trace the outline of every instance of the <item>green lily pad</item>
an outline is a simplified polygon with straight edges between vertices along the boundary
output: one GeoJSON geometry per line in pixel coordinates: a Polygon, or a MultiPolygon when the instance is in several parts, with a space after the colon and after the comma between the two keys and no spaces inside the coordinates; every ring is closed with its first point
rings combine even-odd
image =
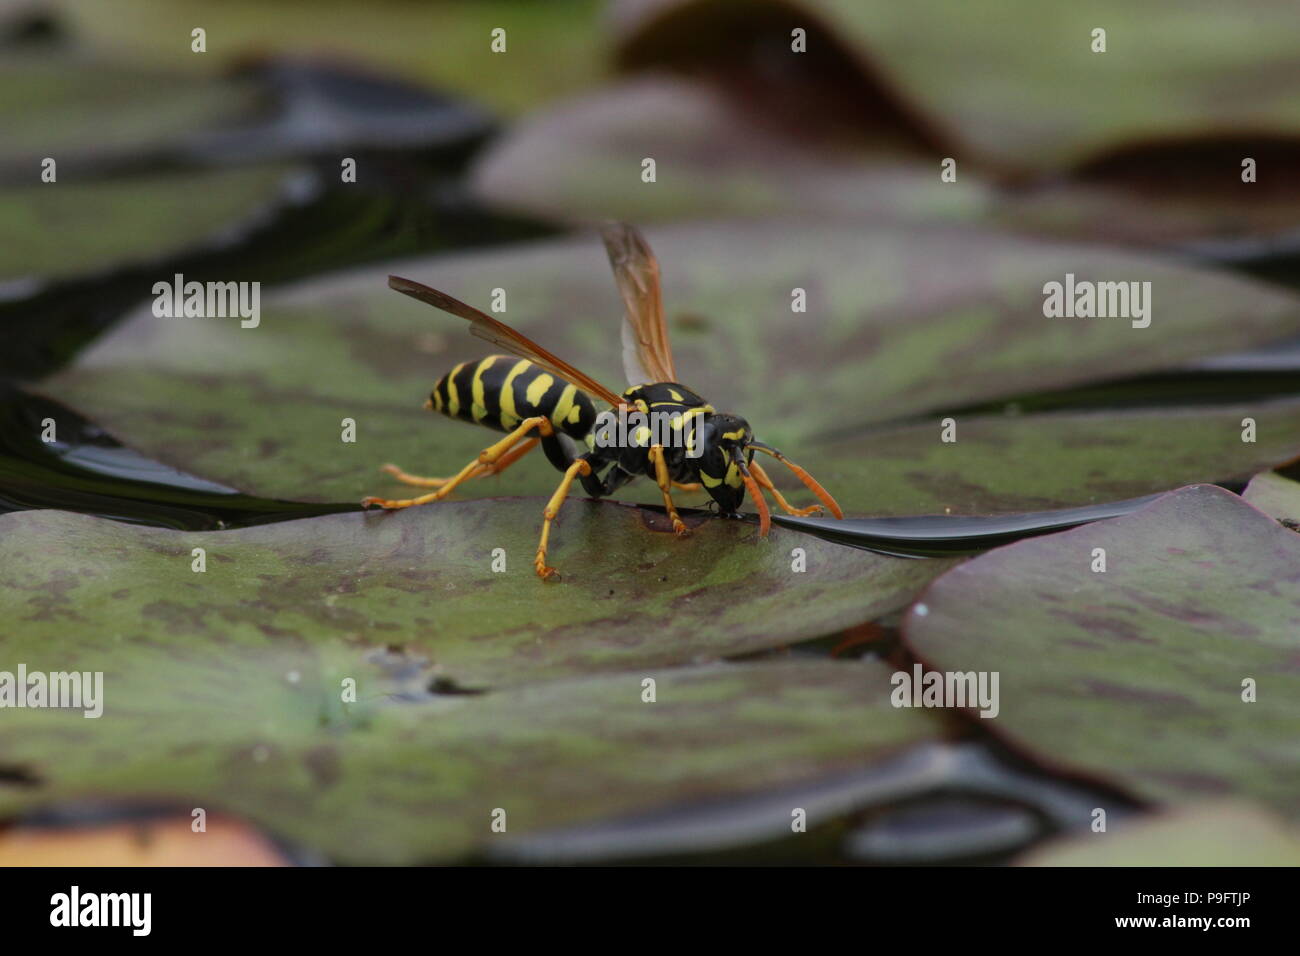
{"type": "Polygon", "coordinates": [[[1141,818],[1118,825],[1113,830],[1055,841],[1026,855],[1018,863],[1029,866],[1300,866],[1300,832],[1245,802],[1195,804],[1173,809],[1151,818],[1141,818]]]}
{"type": "Polygon", "coordinates": [[[1136,498],[1188,484],[1243,481],[1300,453],[1300,399],[1236,405],[993,416],[954,416],[955,442],[944,443],[940,417],[921,423],[875,428],[858,437],[810,444],[804,457],[817,462],[819,479],[836,490],[837,500],[847,513],[876,515],[975,514],[1040,511],[1136,498]],[[1242,442],[1243,419],[1255,419],[1256,441],[1242,442]],[[869,477],[864,482],[857,477],[860,462],[870,462],[869,477]]]}
{"type": "Polygon", "coordinates": [[[125,0],[113,8],[76,3],[60,4],[61,13],[87,42],[126,57],[180,70],[201,71],[236,63],[251,52],[300,55],[307,51],[380,66],[407,79],[459,93],[507,113],[518,113],[549,97],[573,91],[595,82],[604,68],[599,0],[552,0],[545,4],[520,3],[516,0],[477,0],[473,3],[447,4],[376,0],[363,7],[347,4],[318,4],[304,17],[302,8],[277,4],[212,5],[201,0],[178,0],[161,6],[148,0],[125,0]],[[197,25],[207,30],[207,54],[192,54],[190,34],[197,25]],[[492,52],[492,30],[506,29],[506,52],[492,52]]]}
{"type": "MultiPolygon", "coordinates": [[[[6,133],[0,148],[0,171],[8,183],[65,187],[75,172],[94,164],[116,163],[175,152],[177,145],[195,134],[248,120],[261,107],[263,93],[251,78],[221,78],[112,64],[96,59],[41,54],[9,57],[0,62],[0,82],[7,94],[0,108],[0,126],[6,133]],[[61,186],[41,184],[42,159],[55,158],[61,186]]],[[[189,27],[175,39],[188,50],[189,27]]]]}
{"type": "MultiPolygon", "coordinates": [[[[1293,295],[1256,282],[1091,247],[1038,243],[985,232],[777,221],[689,225],[650,232],[662,264],[680,377],[720,408],[745,414],[760,438],[777,445],[866,513],[886,513],[918,503],[891,490],[865,497],[878,483],[880,445],[847,440],[828,447],[814,437],[948,407],[1176,365],[1196,356],[1240,349],[1300,331],[1300,309],[1293,295]],[[1125,319],[1048,319],[1043,316],[1043,283],[1085,277],[1151,281],[1153,306],[1151,326],[1137,330],[1125,319]],[[795,287],[807,292],[808,312],[790,310],[795,287]]],[[[505,320],[616,389],[620,304],[603,252],[593,236],[374,267],[263,296],[260,326],[245,330],[237,320],[157,318],[146,307],[80,355],[75,364],[41,384],[39,391],[74,408],[150,458],[265,498],[342,502],[405,489],[376,470],[387,461],[419,474],[452,475],[492,440],[489,432],[432,415],[419,407],[438,377],[458,363],[489,352],[458,320],[391,293],[383,280],[387,271],[425,280],[473,304],[487,305],[496,287],[507,292],[505,320]],[[342,442],[344,419],[356,423],[356,442],[342,442]]],[[[1196,436],[1162,474],[1216,480],[1225,466],[1258,470],[1296,455],[1286,424],[1262,429],[1260,444],[1229,452],[1217,431],[1196,436]]],[[[1049,476],[1058,503],[1086,503],[1112,476],[1133,476],[1128,459],[1144,425],[1125,425],[1115,455],[1088,451],[1080,491],[1059,493],[1069,475],[1049,476]]],[[[550,494],[557,475],[537,457],[465,490],[465,494],[550,494]]],[[[959,432],[958,445],[939,445],[937,423],[908,446],[933,459],[980,433],[959,432]]],[[[643,481],[626,489],[628,499],[659,503],[658,491],[643,481]]],[[[996,462],[1001,493],[1015,497],[1019,476],[996,462]]],[[[1163,413],[1149,413],[1152,441],[1165,423],[1163,413]]],[[[1043,416],[1034,428],[1051,430],[1053,420],[1043,416]]],[[[1053,443],[1071,445],[1069,429],[1053,443]]]]}
{"type": "Polygon", "coordinates": [[[1191,10],[1176,0],[1164,0],[1138,5],[1112,0],[1083,6],[1007,0],[995,12],[956,0],[902,5],[882,0],[777,0],[750,4],[721,4],[707,0],[619,0],[615,18],[620,34],[618,55],[625,68],[727,69],[737,57],[732,44],[743,41],[765,51],[768,70],[780,55],[789,57],[783,67],[796,77],[847,48],[850,65],[880,71],[921,115],[931,117],[977,156],[1015,167],[1060,168],[1123,145],[1188,137],[1293,137],[1300,129],[1300,78],[1292,69],[1295,37],[1300,30],[1300,8],[1257,0],[1229,7],[1202,4],[1191,10]],[[808,53],[790,54],[790,30],[797,26],[809,31],[808,53]],[[1092,53],[1093,29],[1106,29],[1107,52],[1092,53]]]}
{"type": "Polygon", "coordinates": [[[1288,523],[1294,529],[1300,526],[1300,483],[1273,472],[1264,472],[1253,477],[1242,494],[1243,499],[1268,515],[1284,523],[1288,523]]]}
{"type": "MultiPolygon", "coordinates": [[[[259,645],[217,643],[189,637],[164,647],[126,640],[108,630],[70,627],[71,647],[24,647],[29,668],[104,670],[104,715],[94,721],[64,710],[10,710],[0,728],[0,767],[22,769],[30,785],[0,788],[0,816],[67,800],[150,800],[232,814],[343,864],[392,864],[459,860],[496,841],[562,826],[704,801],[723,801],[862,769],[941,733],[932,715],[891,707],[887,669],[881,664],[800,661],[641,671],[539,685],[500,693],[395,699],[393,678],[336,643],[326,647],[281,634],[266,634],[259,645]],[[358,704],[339,703],[341,680],[356,679],[358,704]],[[655,679],[655,703],[643,702],[643,679],[655,679]],[[504,811],[505,835],[491,830],[497,811],[504,811]]],[[[793,806],[779,814],[788,828],[793,806]]]]}
{"type": "Polygon", "coordinates": [[[906,641],[918,656],[939,670],[1000,672],[1000,714],[980,723],[1044,764],[1109,780],[1140,797],[1169,804],[1233,795],[1254,799],[1293,819],[1300,815],[1300,677],[1294,665],[1300,646],[1300,539],[1228,492],[1205,485],[1176,490],[1130,515],[997,549],[953,570],[935,583],[903,621],[906,641]],[[1098,549],[1104,549],[1105,573],[1093,571],[1098,549]]]}
{"type": "Polygon", "coordinates": [[[285,197],[290,169],[282,166],[263,166],[220,171],[172,172],[90,182],[73,181],[0,188],[0,281],[29,277],[48,279],[95,272],[151,261],[169,254],[184,252],[253,224],[285,197]]]}
{"type": "Polygon", "coordinates": [[[676,538],[662,514],[609,503],[569,502],[552,533],[550,560],[564,575],[559,583],[540,582],[533,569],[543,503],[536,500],[498,499],[437,505],[391,513],[347,513],[214,533],[178,533],[50,510],[0,516],[1,603],[7,619],[23,625],[6,643],[10,660],[33,660],[44,646],[66,651],[71,622],[91,640],[114,633],[129,647],[203,647],[257,650],[276,637],[292,638],[289,646],[343,640],[361,649],[398,645],[442,679],[463,687],[480,688],[747,653],[824,635],[900,609],[954,560],[912,560],[886,557],[774,528],[766,541],[742,522],[705,521],[687,538],[676,538]],[[206,549],[206,572],[191,571],[193,548],[206,549]]]}

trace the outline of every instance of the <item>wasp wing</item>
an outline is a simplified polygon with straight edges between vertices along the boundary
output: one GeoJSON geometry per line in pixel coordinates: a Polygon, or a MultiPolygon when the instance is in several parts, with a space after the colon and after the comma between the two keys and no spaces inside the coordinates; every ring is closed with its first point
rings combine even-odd
{"type": "Polygon", "coordinates": [[[625,308],[622,336],[624,371],[630,385],[677,381],[663,310],[658,262],[645,239],[635,227],[624,223],[610,223],[600,230],[625,308]]]}
{"type": "Polygon", "coordinates": [[[563,379],[616,406],[622,403],[622,398],[509,326],[453,297],[416,281],[390,275],[388,279],[389,287],[411,297],[469,321],[471,333],[506,351],[532,361],[563,379]]]}

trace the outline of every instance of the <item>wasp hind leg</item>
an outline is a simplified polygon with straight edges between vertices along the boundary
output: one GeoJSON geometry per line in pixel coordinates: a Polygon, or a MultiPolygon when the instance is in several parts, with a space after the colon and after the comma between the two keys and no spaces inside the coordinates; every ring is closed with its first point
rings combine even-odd
{"type": "Polygon", "coordinates": [[[583,457],[574,459],[565,471],[560,483],[543,512],[544,519],[534,564],[536,572],[542,580],[552,579],[558,575],[557,569],[546,564],[546,556],[551,525],[567,497],[573,481],[581,475],[584,479],[592,474],[591,464],[583,457]]]}
{"type": "MultiPolygon", "coordinates": [[[[491,465],[480,465],[479,469],[470,475],[470,479],[482,478],[501,473],[536,447],[539,440],[534,438],[528,440],[512,449],[491,465]]],[[[394,464],[385,464],[379,469],[402,483],[418,487],[440,488],[453,479],[447,478],[413,476],[394,464]]]]}
{"type": "MultiPolygon", "coordinates": [[[[466,480],[502,470],[525,453],[514,447],[526,440],[529,433],[535,429],[544,437],[550,436],[554,430],[548,419],[540,416],[524,420],[516,429],[494,444],[485,449],[456,475],[440,484],[437,491],[411,499],[387,499],[371,496],[364,498],[361,503],[363,508],[376,505],[388,510],[417,506],[443,499],[466,480]]],[[[420,479],[425,482],[442,479],[420,479]]]]}
{"type": "Polygon", "coordinates": [[[655,467],[656,480],[662,494],[667,513],[673,525],[674,531],[679,537],[689,534],[689,530],[678,514],[671,496],[672,484],[664,455],[663,447],[659,445],[652,445],[649,449],[649,456],[655,467]]]}

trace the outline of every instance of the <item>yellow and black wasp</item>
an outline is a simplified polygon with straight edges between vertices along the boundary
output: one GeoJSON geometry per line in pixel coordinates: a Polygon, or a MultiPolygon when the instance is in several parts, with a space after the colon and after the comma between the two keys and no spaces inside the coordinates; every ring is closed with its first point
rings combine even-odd
{"type": "Polygon", "coordinates": [[[466,480],[500,473],[539,445],[563,477],[545,509],[534,568],[544,581],[557,574],[545,561],[551,524],[576,479],[593,498],[607,496],[642,474],[656,481],[676,534],[689,533],[674,505],[671,489],[706,490],[724,514],[736,514],[748,489],[759,517],[761,536],[769,533],[770,515],[760,487],[767,490],[786,513],[803,516],[822,510],[821,506],[791,507],[753,457],[758,450],[784,463],[838,519],[844,516],[834,499],[812,476],[775,449],[756,440],[748,423],[738,416],[718,412],[699,395],[677,382],[662,305],[658,262],[638,230],[626,224],[610,224],[601,232],[625,307],[622,335],[624,370],[630,386],[620,396],[498,320],[446,294],[412,280],[390,275],[390,288],[471,322],[471,332],[515,356],[496,355],[456,366],[437,382],[425,407],[507,434],[449,479],[413,476],[390,464],[381,469],[406,484],[438,490],[415,498],[393,500],[368,496],[361,503],[395,510],[442,500],[466,480]],[[615,429],[615,417],[641,412],[631,429],[615,429]],[[612,408],[598,414],[595,399],[608,403],[612,408]],[[588,449],[576,456],[570,439],[588,449]],[[663,429],[649,428],[646,422],[663,423],[663,429]]]}

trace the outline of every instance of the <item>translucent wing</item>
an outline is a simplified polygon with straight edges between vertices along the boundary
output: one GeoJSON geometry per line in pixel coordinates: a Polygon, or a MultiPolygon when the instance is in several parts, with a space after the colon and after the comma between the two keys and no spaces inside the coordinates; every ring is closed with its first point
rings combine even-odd
{"type": "Polygon", "coordinates": [[[390,288],[444,311],[468,320],[471,324],[470,331],[477,336],[508,352],[530,360],[556,375],[615,406],[623,402],[619,396],[515,330],[486,314],[446,294],[416,281],[390,275],[387,281],[390,288]]]}
{"type": "Polygon", "coordinates": [[[658,262],[645,239],[635,227],[622,223],[611,223],[602,228],[601,232],[625,307],[622,335],[624,371],[630,385],[677,381],[663,310],[658,262]]]}

